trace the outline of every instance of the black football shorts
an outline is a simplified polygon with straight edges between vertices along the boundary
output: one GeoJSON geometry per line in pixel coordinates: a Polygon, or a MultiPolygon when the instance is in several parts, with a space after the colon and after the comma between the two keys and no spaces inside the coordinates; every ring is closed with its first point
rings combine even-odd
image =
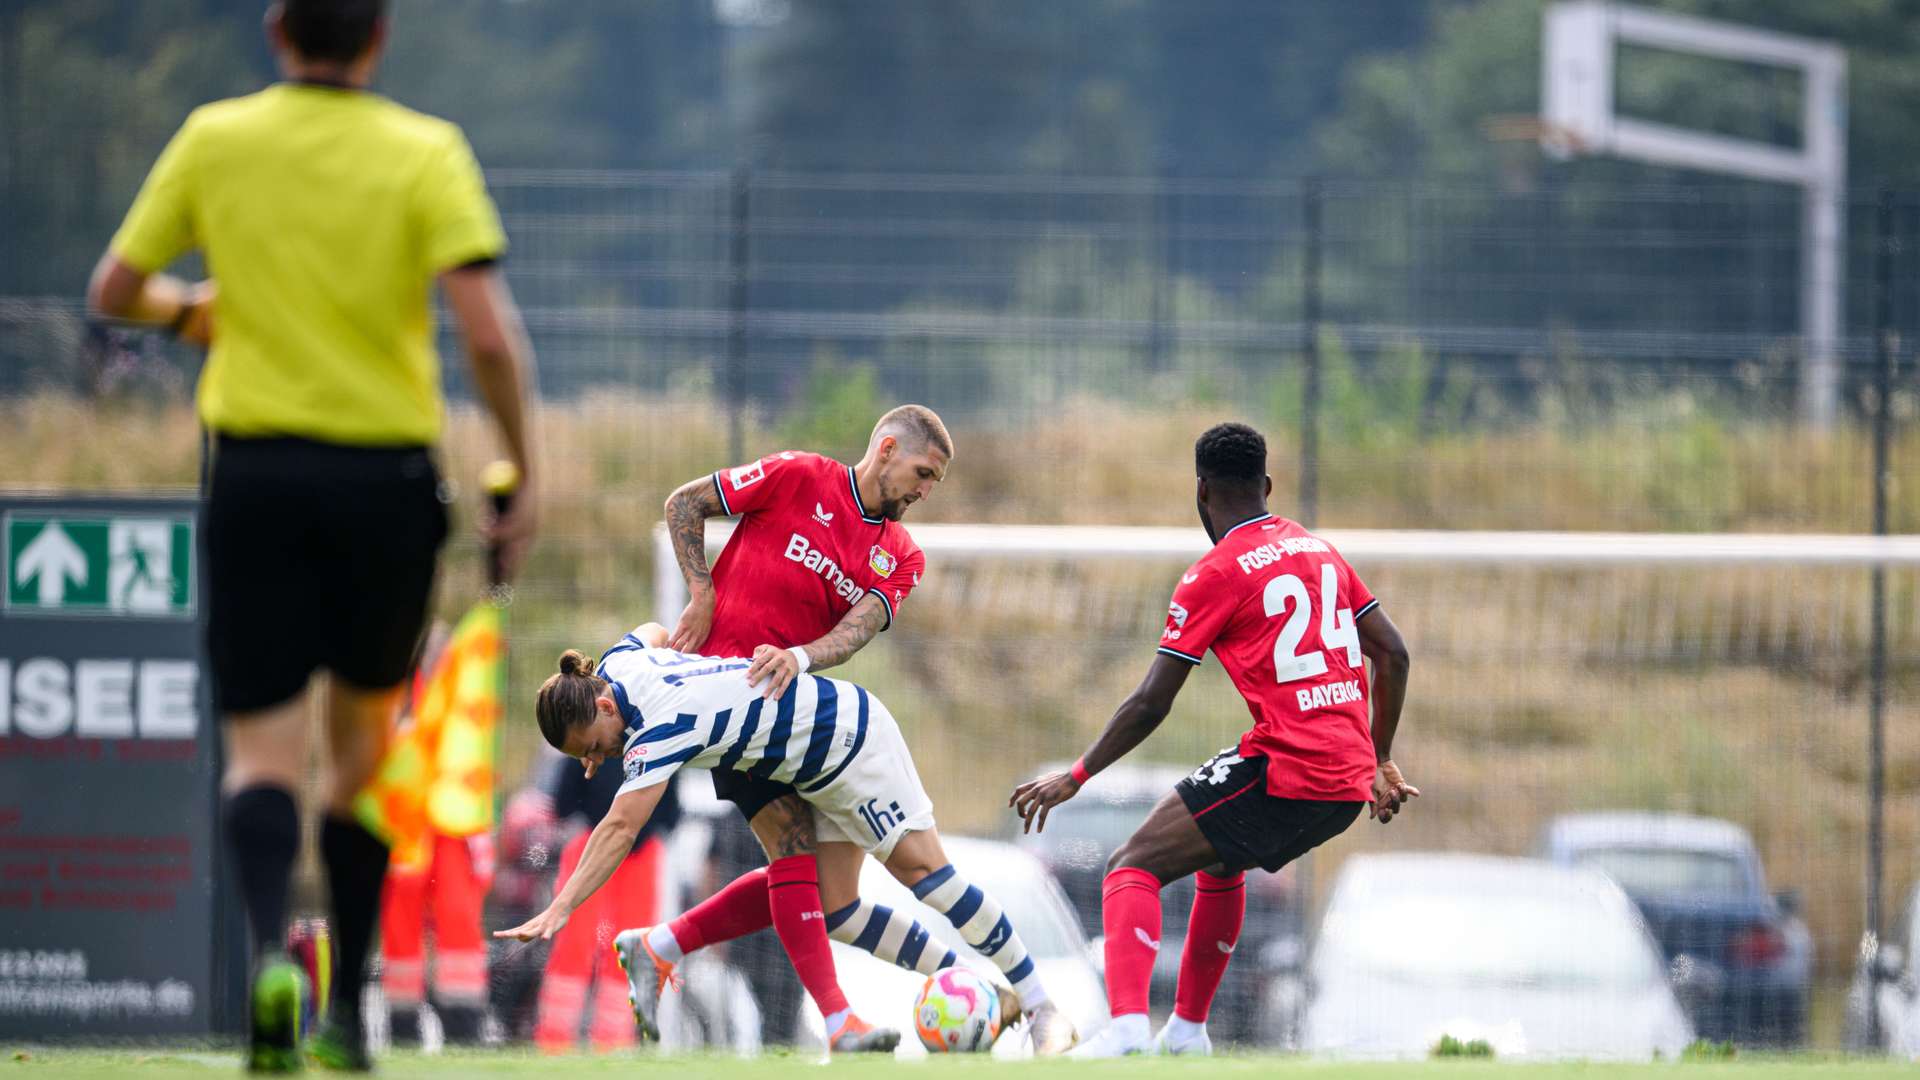
{"type": "Polygon", "coordinates": [[[790,784],[752,776],[744,771],[732,769],[712,769],[711,774],[715,796],[719,799],[734,804],[746,821],[751,822],[765,806],[786,795],[797,794],[796,788],[790,784]]]}
{"type": "Polygon", "coordinates": [[[219,709],[224,713],[255,711],[283,703],[301,691],[314,671],[324,669],[357,688],[382,689],[400,684],[408,673],[430,602],[438,555],[449,526],[434,460],[424,448],[358,448],[294,438],[245,439],[220,435],[214,446],[202,531],[209,653],[219,709]]]}
{"type": "Polygon", "coordinates": [[[1367,804],[1363,801],[1326,801],[1291,799],[1272,796],[1266,790],[1267,759],[1258,755],[1242,756],[1236,747],[1227,747],[1174,786],[1201,831],[1227,868],[1236,871],[1258,866],[1272,873],[1346,830],[1367,804]]]}

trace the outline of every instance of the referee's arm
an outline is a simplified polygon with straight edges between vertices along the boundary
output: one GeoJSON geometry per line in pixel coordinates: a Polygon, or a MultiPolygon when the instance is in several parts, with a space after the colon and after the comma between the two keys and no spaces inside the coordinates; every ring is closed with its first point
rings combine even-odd
{"type": "Polygon", "coordinates": [[[519,471],[520,484],[508,511],[487,527],[488,539],[500,548],[502,570],[508,578],[514,576],[536,529],[538,496],[527,431],[527,371],[531,349],[512,296],[494,261],[484,260],[444,271],[438,278],[448,307],[462,334],[476,386],[497,423],[508,454],[519,471]]]}
{"type": "Polygon", "coordinates": [[[211,342],[211,311],[214,289],[211,280],[192,284],[165,273],[146,274],[109,250],[99,261],[89,283],[87,297],[89,310],[98,317],[168,327],[183,340],[204,347],[211,342]]]}
{"type": "Polygon", "coordinates": [[[166,327],[184,339],[203,347],[210,343],[213,284],[207,280],[193,285],[158,270],[197,245],[186,178],[194,140],[194,118],[190,116],[169,142],[146,177],[124,223],[96,265],[87,288],[88,309],[94,316],[166,327]]]}

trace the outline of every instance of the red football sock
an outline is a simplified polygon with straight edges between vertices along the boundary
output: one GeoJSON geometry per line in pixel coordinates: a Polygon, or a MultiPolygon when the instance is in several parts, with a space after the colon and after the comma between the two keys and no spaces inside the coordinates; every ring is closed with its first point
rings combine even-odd
{"type": "Polygon", "coordinates": [[[768,867],[769,901],[773,925],[800,979],[824,1017],[849,1008],[838,985],[818,885],[816,860],[811,854],[777,859],[768,867]]]}
{"type": "Polygon", "coordinates": [[[1111,1013],[1114,1017],[1148,1013],[1151,978],[1160,943],[1162,920],[1160,897],[1161,882],[1152,874],[1139,868],[1122,868],[1109,873],[1103,883],[1103,906],[1105,974],[1111,1013]]]}
{"type": "Polygon", "coordinates": [[[1245,875],[1238,873],[1225,877],[1216,877],[1203,871],[1196,876],[1197,888],[1182,954],[1174,1010],[1176,1016],[1194,1023],[1204,1023],[1241,931],[1245,912],[1245,875]]]}
{"type": "Polygon", "coordinates": [[[768,869],[763,867],[748,872],[670,922],[669,928],[684,953],[691,953],[703,947],[731,940],[773,925],[769,896],[768,869]]]}

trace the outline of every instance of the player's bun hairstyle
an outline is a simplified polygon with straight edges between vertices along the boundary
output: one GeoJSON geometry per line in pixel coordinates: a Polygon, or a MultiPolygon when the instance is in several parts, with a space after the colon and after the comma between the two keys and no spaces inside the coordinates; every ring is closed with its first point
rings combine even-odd
{"type": "Polygon", "coordinates": [[[290,44],[305,59],[346,63],[356,59],[366,51],[377,25],[386,16],[386,0],[281,0],[281,24],[290,44]]]}
{"type": "Polygon", "coordinates": [[[594,718],[595,700],[607,689],[607,682],[595,676],[595,665],[592,659],[578,650],[569,649],[562,653],[558,662],[558,672],[547,679],[537,692],[536,717],[543,736],[556,749],[562,748],[570,731],[594,718]]]}
{"type": "Polygon", "coordinates": [[[1249,425],[1230,422],[1216,425],[1203,433],[1195,443],[1196,474],[1211,482],[1257,483],[1266,476],[1267,447],[1263,436],[1249,425]]]}

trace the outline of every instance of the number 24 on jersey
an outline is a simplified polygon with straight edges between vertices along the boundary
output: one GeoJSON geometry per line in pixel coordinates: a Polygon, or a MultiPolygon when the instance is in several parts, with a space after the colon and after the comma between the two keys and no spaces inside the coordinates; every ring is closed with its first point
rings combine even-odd
{"type": "Polygon", "coordinates": [[[1348,665],[1357,670],[1362,666],[1362,650],[1352,608],[1337,607],[1339,600],[1338,572],[1332,563],[1322,563],[1321,570],[1319,611],[1321,647],[1300,651],[1312,621],[1307,583],[1294,574],[1278,575],[1267,582],[1263,594],[1263,607],[1267,617],[1276,617],[1292,611],[1275,640],[1273,656],[1277,682],[1284,683],[1326,674],[1328,670],[1326,652],[1344,647],[1348,665]]]}

